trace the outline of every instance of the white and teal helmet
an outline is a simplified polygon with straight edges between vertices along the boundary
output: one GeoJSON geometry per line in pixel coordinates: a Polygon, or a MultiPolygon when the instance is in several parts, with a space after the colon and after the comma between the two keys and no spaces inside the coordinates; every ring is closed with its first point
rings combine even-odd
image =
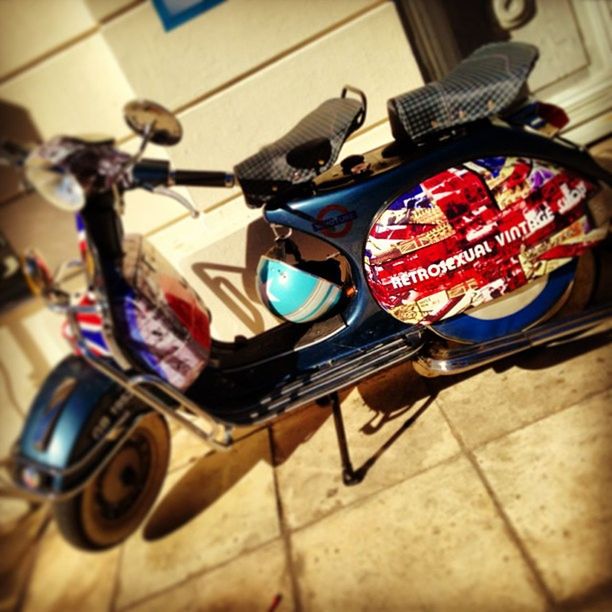
{"type": "Polygon", "coordinates": [[[343,289],[339,282],[334,282],[303,268],[308,267],[308,262],[298,261],[297,265],[292,265],[278,258],[278,250],[273,250],[260,258],[257,270],[257,287],[260,298],[266,307],[274,314],[286,320],[296,323],[304,323],[316,320],[329,313],[338,303],[343,293],[343,289]]]}

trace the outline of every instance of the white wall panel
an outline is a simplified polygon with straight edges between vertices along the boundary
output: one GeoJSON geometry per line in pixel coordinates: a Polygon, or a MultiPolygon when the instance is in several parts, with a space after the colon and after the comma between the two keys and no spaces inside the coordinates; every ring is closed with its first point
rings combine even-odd
{"type": "Polygon", "coordinates": [[[149,0],[84,0],[93,17],[98,21],[105,19],[117,12],[121,10],[137,4],[140,2],[146,2],[149,0]]]}
{"type": "MultiPolygon", "coordinates": [[[[58,341],[54,339],[51,343],[46,342],[48,333],[55,327],[59,327],[59,320],[55,314],[56,324],[54,325],[47,319],[41,327],[39,320],[33,328],[28,329],[31,320],[26,313],[21,317],[11,316],[0,325],[0,460],[8,454],[12,443],[16,438],[20,430],[23,417],[27,412],[30,403],[41,384],[46,371],[60,356],[57,351],[58,341]]],[[[32,311],[32,304],[19,308],[20,314],[32,311]]],[[[62,354],[67,353],[65,348],[62,354]]]]}
{"type": "Polygon", "coordinates": [[[124,73],[138,95],[156,100],[171,108],[175,108],[230,82],[279,54],[369,6],[376,4],[376,0],[311,0],[299,3],[279,0],[231,0],[217,6],[170,32],[165,32],[152,4],[148,2],[114,21],[103,29],[105,36],[116,55],[124,73]]]}
{"type": "Polygon", "coordinates": [[[57,134],[101,133],[118,136],[129,132],[122,118],[121,110],[126,101],[134,97],[131,89],[101,34],[95,34],[59,53],[24,73],[0,85],[0,99],[29,109],[31,119],[41,138],[45,140],[57,134]]]}
{"type": "Polygon", "coordinates": [[[569,0],[538,0],[536,17],[524,26],[512,32],[512,38],[517,41],[533,43],[540,49],[540,57],[529,79],[529,84],[532,90],[537,90],[559,80],[589,65],[589,59],[581,37],[581,33],[573,13],[569,0]]]}
{"type": "Polygon", "coordinates": [[[1,0],[0,5],[0,78],[12,72],[56,47],[94,27],[96,23],[83,0],[1,0]]]}
{"type": "Polygon", "coordinates": [[[53,269],[66,259],[71,259],[79,256],[74,215],[68,212],[57,209],[37,194],[32,192],[20,198],[0,206],[0,230],[9,241],[16,252],[20,254],[28,248],[34,247],[41,251],[53,269]]]}
{"type": "MultiPolygon", "coordinates": [[[[179,203],[165,196],[158,195],[142,189],[137,189],[124,193],[125,208],[122,220],[125,231],[129,233],[148,234],[190,213],[179,203]]],[[[166,149],[160,146],[149,145],[146,150],[145,157],[156,159],[169,160],[166,149]]],[[[122,150],[132,154],[136,152],[140,144],[140,138],[135,138],[121,146],[122,150]]],[[[192,200],[190,192],[184,187],[173,187],[172,189],[184,197],[193,205],[197,207],[196,203],[192,200]]]]}

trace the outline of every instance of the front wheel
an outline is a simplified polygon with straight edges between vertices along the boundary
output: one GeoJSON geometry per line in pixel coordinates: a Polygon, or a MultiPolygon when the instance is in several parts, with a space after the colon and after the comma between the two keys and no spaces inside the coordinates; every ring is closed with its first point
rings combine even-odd
{"type": "Polygon", "coordinates": [[[142,418],[130,436],[105,467],[80,493],[66,501],[56,503],[53,508],[54,516],[62,534],[72,545],[85,550],[99,550],[112,547],[124,541],[140,524],[153,504],[162,485],[167,469],[170,451],[170,434],[165,420],[157,413],[150,413],[142,418]]]}

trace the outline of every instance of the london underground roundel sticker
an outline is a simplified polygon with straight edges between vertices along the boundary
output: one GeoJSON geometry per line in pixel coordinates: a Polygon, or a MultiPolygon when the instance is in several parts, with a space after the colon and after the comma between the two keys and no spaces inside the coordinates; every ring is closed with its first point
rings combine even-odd
{"type": "Polygon", "coordinates": [[[524,158],[494,157],[476,160],[446,170],[429,178],[392,200],[374,221],[367,238],[364,261],[369,286],[380,307],[405,323],[433,323],[495,300],[537,279],[550,274],[606,236],[607,222],[598,227],[587,213],[587,201],[597,190],[596,186],[577,174],[548,163],[524,158]]]}
{"type": "Polygon", "coordinates": [[[339,238],[348,234],[352,228],[353,221],[357,216],[356,211],[350,211],[344,206],[336,204],[331,204],[321,209],[317,215],[316,221],[313,225],[314,230],[332,238],[339,238]]]}

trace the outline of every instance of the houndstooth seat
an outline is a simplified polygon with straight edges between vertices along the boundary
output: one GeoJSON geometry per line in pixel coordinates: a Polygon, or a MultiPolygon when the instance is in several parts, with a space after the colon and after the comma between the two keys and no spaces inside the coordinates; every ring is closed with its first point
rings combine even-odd
{"type": "Polygon", "coordinates": [[[312,180],[316,175],[332,166],[338,157],[341,148],[347,137],[362,124],[365,114],[365,105],[364,100],[342,97],[327,100],[303,119],[283,137],[236,165],[234,171],[249,204],[253,206],[261,206],[288,187],[312,180]]]}
{"type": "Polygon", "coordinates": [[[452,72],[439,81],[430,83],[420,88],[388,100],[388,111],[393,134],[397,140],[419,140],[433,133],[458,125],[500,114],[526,95],[525,82],[538,57],[538,49],[530,44],[511,42],[489,44],[479,48],[454,68],[452,72]]]}

